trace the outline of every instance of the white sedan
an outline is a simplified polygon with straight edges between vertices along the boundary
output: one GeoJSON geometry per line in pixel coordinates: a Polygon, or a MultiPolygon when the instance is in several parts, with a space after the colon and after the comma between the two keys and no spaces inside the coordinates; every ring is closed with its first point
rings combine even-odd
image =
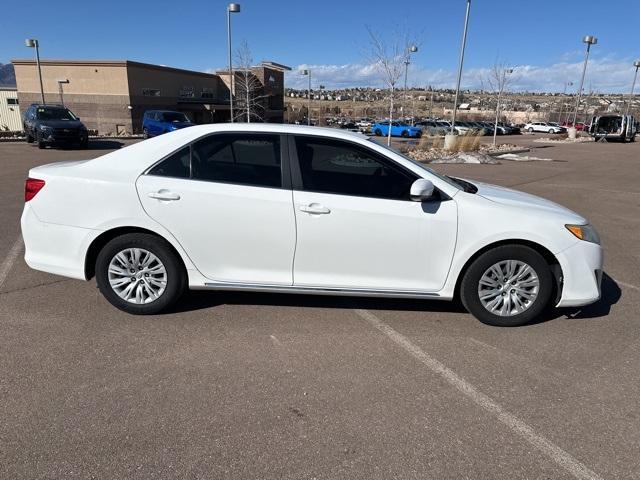
{"type": "Polygon", "coordinates": [[[566,128],[556,124],[544,122],[531,122],[533,123],[528,123],[524,126],[524,130],[528,131],[529,133],[538,132],[543,132],[553,134],[566,132],[566,128]]]}
{"type": "Polygon", "coordinates": [[[26,247],[25,260],[32,268],[82,280],[96,279],[99,289],[111,304],[133,314],[155,314],[177,301],[186,288],[340,295],[377,296],[449,300],[459,296],[468,310],[484,323],[507,326],[533,322],[547,306],[581,306],[599,299],[603,254],[596,231],[580,215],[544,199],[505,188],[444,176],[356,133],[304,126],[256,124],[217,124],[197,126],[153,138],[88,161],[61,162],[31,169],[26,183],[22,230],[26,247]]]}

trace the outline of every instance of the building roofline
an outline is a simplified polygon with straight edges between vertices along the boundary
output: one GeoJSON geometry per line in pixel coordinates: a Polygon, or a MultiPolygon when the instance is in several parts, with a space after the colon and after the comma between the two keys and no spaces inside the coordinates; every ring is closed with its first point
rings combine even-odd
{"type": "MultiPolygon", "coordinates": [[[[215,77],[215,74],[160,65],[128,60],[75,60],[53,59],[40,60],[41,65],[46,66],[91,66],[114,67],[136,67],[181,73],[209,77],[215,77]]],[[[32,59],[12,59],[11,63],[15,65],[36,65],[36,61],[32,59]]]]}
{"type": "Polygon", "coordinates": [[[0,85],[0,91],[16,91],[17,93],[17,86],[5,85],[0,85]]]}

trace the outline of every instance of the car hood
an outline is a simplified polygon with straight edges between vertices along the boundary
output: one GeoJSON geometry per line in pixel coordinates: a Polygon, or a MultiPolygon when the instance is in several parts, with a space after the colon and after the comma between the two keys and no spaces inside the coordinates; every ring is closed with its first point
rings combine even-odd
{"type": "Polygon", "coordinates": [[[557,214],[566,218],[566,221],[578,224],[587,222],[584,218],[571,210],[563,206],[549,200],[533,195],[504,187],[473,181],[469,181],[478,188],[477,194],[491,201],[505,205],[513,206],[523,208],[532,208],[546,211],[557,214]]]}
{"type": "Polygon", "coordinates": [[[63,128],[76,129],[82,127],[83,125],[81,121],[73,120],[41,120],[40,125],[49,127],[54,128],[63,128]]]}

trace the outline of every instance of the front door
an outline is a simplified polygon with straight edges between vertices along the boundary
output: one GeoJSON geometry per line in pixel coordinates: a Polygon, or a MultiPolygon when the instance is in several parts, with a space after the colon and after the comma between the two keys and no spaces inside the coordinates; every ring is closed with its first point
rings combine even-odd
{"type": "Polygon", "coordinates": [[[139,197],[147,214],[171,232],[203,275],[213,280],[228,283],[258,283],[290,286],[292,282],[292,267],[296,233],[291,191],[282,174],[281,136],[276,134],[226,133],[207,136],[173,154],[138,179],[137,186],[139,197]]]}
{"type": "Polygon", "coordinates": [[[410,185],[418,177],[391,160],[370,149],[351,142],[311,136],[296,136],[293,158],[294,191],[293,196],[297,228],[297,241],[294,265],[294,285],[321,287],[436,292],[444,286],[454,251],[457,227],[457,207],[453,200],[437,200],[422,203],[409,200],[410,185]]]}

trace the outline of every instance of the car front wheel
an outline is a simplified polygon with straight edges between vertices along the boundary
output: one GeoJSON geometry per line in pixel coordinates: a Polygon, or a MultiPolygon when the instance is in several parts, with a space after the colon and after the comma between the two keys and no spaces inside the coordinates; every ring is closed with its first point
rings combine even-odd
{"type": "Polygon", "coordinates": [[[496,326],[518,326],[530,323],[542,314],[549,304],[553,288],[553,278],[549,266],[543,257],[532,248],[521,245],[507,245],[497,247],[482,254],[470,265],[461,282],[460,291],[461,300],[466,309],[483,323],[496,326]]]}
{"type": "Polygon", "coordinates": [[[531,126],[528,130],[529,133],[533,133],[534,131],[534,130],[531,126]]]}
{"type": "Polygon", "coordinates": [[[128,313],[144,315],[158,313],[172,305],[182,294],[186,286],[186,275],[179,259],[170,246],[165,240],[150,234],[133,233],[117,237],[106,244],[98,255],[95,268],[97,284],[101,292],[112,305],[128,313]]]}

